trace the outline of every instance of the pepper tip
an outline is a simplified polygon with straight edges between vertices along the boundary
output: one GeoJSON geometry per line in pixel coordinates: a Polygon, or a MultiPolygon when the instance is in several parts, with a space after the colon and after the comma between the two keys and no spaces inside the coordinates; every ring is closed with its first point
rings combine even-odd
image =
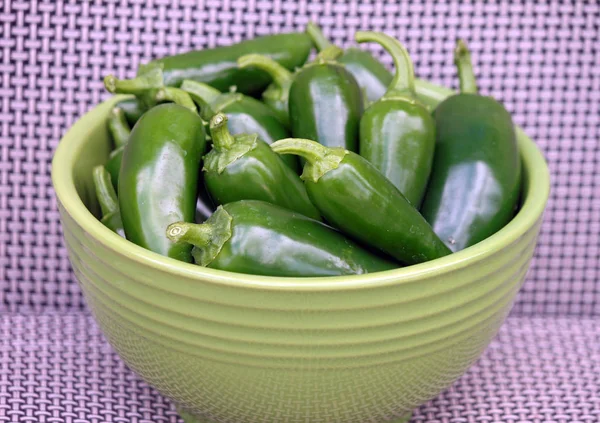
{"type": "Polygon", "coordinates": [[[117,78],[114,75],[110,74],[104,77],[104,85],[108,92],[115,94],[116,90],[117,78]]]}
{"type": "Polygon", "coordinates": [[[116,106],[111,109],[111,114],[116,117],[120,117],[124,115],[124,113],[123,109],[117,106],[116,106]]]}
{"type": "Polygon", "coordinates": [[[168,98],[166,90],[164,88],[160,88],[156,93],[155,96],[155,100],[159,102],[162,101],[164,101],[168,98]]]}
{"type": "Polygon", "coordinates": [[[223,125],[227,123],[228,118],[227,117],[224,113],[219,112],[212,117],[210,121],[210,129],[215,128],[223,125]]]}
{"type": "Polygon", "coordinates": [[[466,57],[469,55],[469,51],[466,42],[462,39],[457,39],[455,48],[454,52],[455,60],[459,60],[461,58],[466,57]]]}
{"type": "Polygon", "coordinates": [[[176,222],[171,224],[167,227],[166,234],[167,238],[173,242],[179,242],[184,235],[187,231],[187,229],[184,222],[176,222]]]}

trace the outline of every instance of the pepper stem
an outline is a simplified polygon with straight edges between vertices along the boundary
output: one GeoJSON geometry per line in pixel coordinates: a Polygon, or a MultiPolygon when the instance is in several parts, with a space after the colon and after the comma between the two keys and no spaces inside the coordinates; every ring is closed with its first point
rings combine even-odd
{"type": "Polygon", "coordinates": [[[109,173],[104,166],[100,165],[93,168],[93,177],[97,199],[100,205],[103,217],[116,212],[119,210],[117,195],[111,181],[111,178],[109,173]]]}
{"type": "Polygon", "coordinates": [[[127,143],[131,130],[126,118],[125,113],[120,107],[114,107],[110,112],[108,118],[108,128],[114,142],[115,150],[123,146],[127,143]]]}
{"type": "Polygon", "coordinates": [[[379,44],[392,56],[396,70],[395,75],[386,92],[386,96],[398,94],[405,95],[408,93],[412,96],[415,96],[414,70],[412,62],[406,49],[399,41],[392,37],[380,32],[357,31],[355,35],[355,40],[360,43],[371,41],[379,44]]]}
{"type": "Polygon", "coordinates": [[[476,80],[474,73],[469,50],[466,44],[463,40],[459,39],[457,42],[454,52],[454,62],[457,68],[460,84],[460,91],[464,93],[471,93],[476,94],[478,91],[476,80]]]}
{"type": "Polygon", "coordinates": [[[222,113],[218,113],[211,118],[209,127],[211,135],[214,150],[219,151],[219,152],[230,149],[235,142],[235,138],[231,134],[228,129],[227,124],[228,119],[226,115],[222,113]]]}
{"type": "Polygon", "coordinates": [[[329,148],[326,147],[312,140],[296,138],[287,138],[275,142],[270,145],[273,151],[279,154],[293,154],[304,158],[309,163],[313,164],[320,160],[324,159],[328,153],[329,148]]]}
{"type": "Polygon", "coordinates": [[[335,60],[344,52],[339,46],[331,45],[320,51],[315,60],[315,63],[321,63],[335,60]]]}
{"type": "Polygon", "coordinates": [[[282,139],[270,145],[272,150],[279,154],[294,154],[300,156],[306,160],[301,178],[304,180],[308,180],[316,183],[320,178],[328,172],[337,168],[342,160],[349,151],[342,148],[329,148],[311,140],[295,138],[282,139]]]}
{"type": "Polygon", "coordinates": [[[121,80],[117,78],[112,74],[108,75],[104,78],[104,84],[106,88],[110,93],[129,94],[140,95],[145,94],[152,89],[159,89],[164,86],[163,71],[158,67],[151,67],[145,72],[132,79],[127,79],[121,80]]]}
{"type": "Polygon", "coordinates": [[[309,36],[318,51],[321,51],[328,47],[332,45],[332,44],[326,37],[320,28],[315,22],[309,21],[306,27],[306,32],[309,36]]]}
{"type": "Polygon", "coordinates": [[[190,95],[185,91],[181,89],[172,87],[164,87],[159,90],[156,94],[155,98],[157,102],[172,102],[187,108],[194,112],[198,112],[196,106],[190,95]]]}
{"type": "Polygon", "coordinates": [[[193,100],[203,108],[209,105],[219,97],[222,93],[218,90],[206,84],[191,80],[184,80],[181,85],[180,88],[191,96],[193,100]]]}
{"type": "Polygon", "coordinates": [[[170,224],[167,228],[166,235],[173,242],[185,242],[201,248],[209,245],[213,236],[213,232],[212,225],[207,223],[201,224],[190,223],[181,221],[170,224]]]}
{"type": "Polygon", "coordinates": [[[280,88],[285,84],[290,81],[292,77],[292,73],[284,67],[274,60],[266,56],[258,54],[249,54],[241,57],[236,61],[239,68],[255,67],[268,73],[273,78],[273,83],[279,86],[280,88]]]}

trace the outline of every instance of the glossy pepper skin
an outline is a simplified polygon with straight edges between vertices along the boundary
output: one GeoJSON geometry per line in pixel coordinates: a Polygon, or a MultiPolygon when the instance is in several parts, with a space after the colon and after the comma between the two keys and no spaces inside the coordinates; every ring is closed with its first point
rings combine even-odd
{"type": "Polygon", "coordinates": [[[233,137],[227,129],[227,118],[223,113],[218,113],[210,120],[210,130],[213,148],[204,158],[204,180],[209,193],[216,204],[225,204],[241,200],[262,200],[295,211],[313,219],[320,220],[320,215],[309,199],[304,185],[296,173],[285,164],[279,155],[272,151],[268,145],[255,134],[240,134],[233,137]]]}
{"type": "Polygon", "coordinates": [[[290,127],[289,112],[289,92],[294,78],[294,74],[273,60],[268,57],[255,54],[251,54],[240,57],[237,62],[239,67],[243,69],[255,67],[262,70],[268,74],[272,80],[271,84],[262,92],[262,101],[276,113],[282,123],[288,128],[290,127]]]}
{"type": "Polygon", "coordinates": [[[378,249],[407,265],[415,264],[435,259],[450,254],[450,251],[436,235],[430,226],[394,185],[390,182],[372,165],[361,156],[341,148],[327,148],[313,141],[298,139],[285,139],[275,143],[270,147],[279,154],[296,154],[302,156],[306,161],[301,178],[305,181],[309,197],[326,221],[347,235],[373,248],[378,249]]]}
{"type": "Polygon", "coordinates": [[[355,35],[357,42],[375,41],[384,47],[393,57],[396,70],[396,74],[387,91],[382,98],[371,104],[364,113],[360,122],[360,144],[359,153],[372,164],[397,187],[413,206],[420,207],[431,171],[435,145],[435,121],[426,107],[418,101],[415,90],[413,66],[407,51],[397,40],[382,33],[358,31],[355,35]]]}
{"type": "Polygon", "coordinates": [[[198,175],[202,155],[205,150],[205,135],[203,122],[196,112],[173,102],[154,107],[144,114],[133,129],[123,154],[123,159],[119,177],[119,203],[125,232],[127,239],[147,249],[182,261],[191,262],[191,247],[186,244],[175,244],[166,237],[165,229],[170,223],[178,221],[194,222],[198,175]]]}
{"type": "Polygon", "coordinates": [[[290,89],[289,100],[289,112],[292,134],[296,138],[305,138],[316,141],[327,147],[342,147],[352,151],[358,151],[358,138],[359,124],[363,109],[363,101],[361,91],[354,77],[341,64],[331,61],[341,53],[341,49],[332,46],[319,54],[314,62],[307,65],[297,72],[290,89]]]}
{"type": "Polygon", "coordinates": [[[465,43],[459,40],[455,52],[455,60],[460,80],[461,92],[446,99],[433,111],[437,127],[436,150],[431,177],[421,211],[441,239],[455,252],[475,244],[492,235],[509,222],[514,214],[520,192],[521,178],[521,164],[514,126],[510,115],[502,105],[492,98],[478,95],[469,52],[465,43]]]}
{"type": "Polygon", "coordinates": [[[174,223],[168,227],[167,234],[175,243],[188,242],[194,245],[193,256],[197,265],[239,273],[270,276],[294,277],[332,276],[369,273],[396,268],[396,264],[379,257],[363,249],[340,233],[322,223],[278,206],[255,200],[244,200],[220,206],[205,224],[174,223]]]}
{"type": "MultiPolygon", "coordinates": [[[[221,112],[227,115],[229,131],[233,134],[257,134],[259,138],[268,144],[289,136],[289,132],[276,115],[269,107],[257,100],[239,93],[223,93],[205,84],[187,80],[181,84],[181,89],[187,92],[200,107],[202,118],[208,122],[216,114],[221,112]]],[[[284,160],[294,171],[298,172],[299,168],[298,162],[295,156],[284,160]]]]}
{"type": "Polygon", "coordinates": [[[110,175],[112,184],[114,189],[118,189],[118,179],[124,148],[128,140],[131,130],[124,111],[119,107],[114,107],[110,112],[107,121],[108,128],[114,143],[114,150],[110,153],[109,158],[105,165],[106,169],[110,175]]]}
{"type": "Polygon", "coordinates": [[[116,193],[112,185],[109,174],[103,166],[98,166],[93,169],[93,177],[97,199],[100,205],[102,215],[101,222],[108,228],[124,238],[125,236],[116,193]]]}
{"type": "Polygon", "coordinates": [[[164,75],[164,84],[168,86],[178,86],[186,79],[205,83],[221,91],[227,91],[233,86],[237,87],[238,92],[251,95],[260,93],[269,83],[270,79],[266,73],[258,69],[239,69],[236,62],[239,57],[249,53],[254,53],[268,56],[286,68],[292,70],[304,64],[310,52],[312,45],[310,38],[305,33],[288,33],[259,37],[229,46],[200,50],[162,58],[151,62],[152,66],[157,65],[162,68],[164,75]]]}
{"type": "MultiPolygon", "coordinates": [[[[110,93],[134,94],[137,103],[146,110],[158,104],[174,102],[196,113],[197,109],[195,104],[187,93],[177,88],[163,86],[162,70],[147,65],[145,74],[129,80],[120,80],[112,75],[105,76],[104,82],[107,89],[110,93]]],[[[211,215],[215,208],[205,189],[201,172],[199,172],[198,193],[196,220],[203,221],[211,215]]],[[[111,176],[114,186],[118,191],[118,182],[124,146],[122,145],[110,154],[106,167],[111,176]]],[[[121,118],[118,122],[123,128],[126,124],[125,120],[121,118]]]]}
{"type": "MultiPolygon", "coordinates": [[[[374,102],[383,96],[393,79],[392,75],[381,62],[372,56],[369,52],[356,48],[347,48],[336,60],[343,65],[354,77],[363,91],[364,90],[367,102],[374,102]]],[[[307,26],[306,30],[319,52],[332,45],[316,24],[310,21],[307,26]]]]}

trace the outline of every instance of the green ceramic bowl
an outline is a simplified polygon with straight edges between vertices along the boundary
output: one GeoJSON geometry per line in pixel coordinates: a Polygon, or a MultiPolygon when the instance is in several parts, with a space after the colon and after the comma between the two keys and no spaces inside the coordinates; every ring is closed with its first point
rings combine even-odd
{"type": "MultiPolygon", "coordinates": [[[[92,166],[105,162],[111,146],[104,119],[117,98],[103,103],[81,118],[62,139],[53,160],[52,175],[70,260],[88,304],[111,345],[135,372],[175,403],[187,421],[341,423],[404,421],[413,409],[439,394],[464,372],[480,356],[505,319],[529,268],[549,191],[548,167],[535,144],[518,129],[518,138],[524,165],[523,205],[519,213],[504,229],[477,245],[441,259],[401,269],[360,276],[320,278],[279,278],[235,274],[182,263],[153,253],[132,244],[108,230],[97,219],[98,211],[91,175],[92,166]]],[[[450,90],[419,81],[419,93],[432,106],[450,94],[450,90]]]]}

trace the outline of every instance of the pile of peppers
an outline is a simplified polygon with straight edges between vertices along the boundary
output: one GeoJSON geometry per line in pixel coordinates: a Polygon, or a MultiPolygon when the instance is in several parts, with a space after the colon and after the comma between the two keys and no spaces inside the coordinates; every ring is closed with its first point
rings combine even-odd
{"type": "Polygon", "coordinates": [[[304,33],[270,35],[227,46],[166,57],[141,66],[135,78],[122,81],[109,74],[104,80],[108,92],[131,95],[111,109],[106,124],[115,146],[106,163],[92,170],[103,225],[135,244],[168,257],[206,267],[247,274],[298,277],[347,275],[377,272],[430,261],[474,245],[497,232],[511,220],[517,209],[521,183],[521,165],[514,127],[509,113],[495,99],[479,95],[468,49],[463,41],[458,41],[453,54],[460,82],[460,92],[447,98],[431,112],[416,93],[413,64],[402,43],[383,33],[358,31],[355,35],[357,43],[376,42],[394,59],[395,75],[367,51],[352,47],[344,50],[330,42],[315,24],[309,23],[304,33]],[[306,62],[314,46],[318,51],[313,61],[306,62]]]}

